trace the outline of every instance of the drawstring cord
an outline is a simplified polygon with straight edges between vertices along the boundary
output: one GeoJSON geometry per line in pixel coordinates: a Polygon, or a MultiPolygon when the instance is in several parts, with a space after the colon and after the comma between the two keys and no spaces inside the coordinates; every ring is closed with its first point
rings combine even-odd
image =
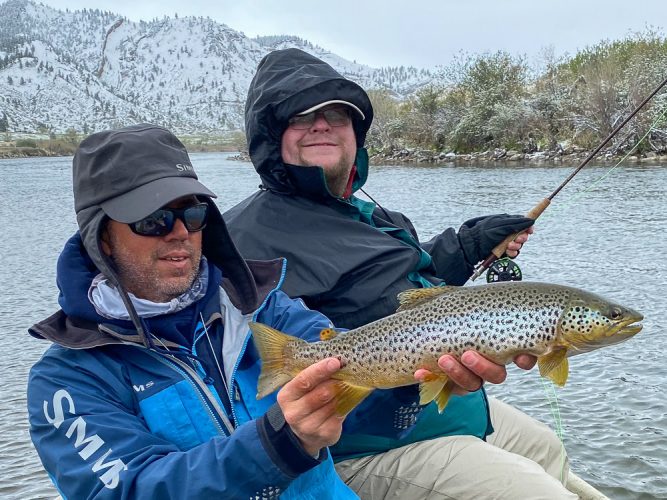
{"type": "Polygon", "coordinates": [[[231,396],[225,376],[215,351],[205,322],[202,314],[200,311],[200,317],[203,329],[216,365],[222,381],[226,392],[231,399],[231,396]]]}

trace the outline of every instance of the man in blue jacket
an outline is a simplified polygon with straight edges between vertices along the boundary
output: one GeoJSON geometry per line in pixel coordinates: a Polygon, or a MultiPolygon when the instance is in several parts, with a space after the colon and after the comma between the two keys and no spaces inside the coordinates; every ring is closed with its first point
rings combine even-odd
{"type": "MultiPolygon", "coordinates": [[[[358,198],[353,194],[363,186],[368,174],[368,156],[363,144],[374,115],[367,93],[323,61],[296,48],[271,52],[261,61],[248,91],[245,120],[249,154],[262,182],[260,190],[224,214],[225,220],[242,255],[254,259],[287,257],[288,269],[283,290],[292,297],[301,297],[310,308],[323,312],[339,327],[354,328],[394,313],[398,305],[397,295],[408,288],[464,284],[473,272],[473,266],[510,234],[531,229],[534,220],[519,216],[497,215],[469,220],[456,232],[451,227],[427,242],[420,242],[411,221],[404,215],[358,198]]],[[[424,407],[410,406],[417,389],[413,386],[391,391],[406,403],[393,413],[380,405],[365,404],[345,420],[342,437],[332,450],[339,474],[364,498],[382,498],[393,495],[408,498],[572,498],[562,485],[567,479],[567,460],[558,437],[544,425],[484,393],[482,381],[503,382],[506,370],[470,350],[459,360],[443,355],[439,366],[463,388],[472,392],[452,399],[441,416],[433,404],[424,407]]],[[[528,236],[522,233],[508,248],[508,255],[515,256],[528,236]]],[[[535,359],[516,359],[523,368],[531,367],[535,359]]]]}
{"type": "MultiPolygon", "coordinates": [[[[358,498],[337,476],[327,446],[338,441],[343,418],[334,413],[330,375],[341,367],[336,359],[323,360],[300,373],[276,395],[256,400],[259,359],[249,336],[248,321],[258,321],[313,341],[322,329],[332,326],[328,319],[279,291],[285,269],[282,260],[246,262],[239,256],[212,198],[216,196],[198,181],[184,146],[169,131],[149,124],[96,133],[81,142],[73,160],[73,188],[79,231],[67,242],[58,260],[59,311],[30,329],[31,335],[54,343],[32,369],[27,389],[31,437],[46,470],[64,498],[210,499],[219,498],[358,498]]],[[[376,402],[391,408],[392,402],[380,394],[376,402]]]]}

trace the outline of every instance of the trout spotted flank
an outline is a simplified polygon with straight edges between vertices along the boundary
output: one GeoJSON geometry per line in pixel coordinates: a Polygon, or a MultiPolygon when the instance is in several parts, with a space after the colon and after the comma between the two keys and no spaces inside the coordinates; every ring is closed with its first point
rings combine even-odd
{"type": "Polygon", "coordinates": [[[626,340],[641,330],[641,314],[596,295],[571,287],[542,283],[518,282],[505,282],[472,287],[441,287],[408,290],[399,295],[400,306],[397,313],[342,334],[328,328],[320,333],[321,341],[311,343],[285,334],[259,323],[250,323],[254,341],[262,360],[262,370],[258,385],[258,399],[276,390],[309,365],[328,357],[335,357],[341,360],[342,369],[333,376],[338,380],[337,413],[345,415],[376,388],[393,388],[417,383],[413,373],[423,367],[432,373],[429,379],[420,384],[420,405],[436,400],[440,412],[445,408],[454,385],[438,367],[438,358],[447,353],[459,358],[465,350],[475,350],[494,362],[508,365],[518,353],[526,353],[537,356],[540,374],[561,386],[565,384],[568,374],[568,357],[626,340]]]}

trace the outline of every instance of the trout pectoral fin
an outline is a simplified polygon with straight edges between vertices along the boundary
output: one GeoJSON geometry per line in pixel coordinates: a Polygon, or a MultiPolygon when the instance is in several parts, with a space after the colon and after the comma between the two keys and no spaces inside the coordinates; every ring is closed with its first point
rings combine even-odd
{"type": "Polygon", "coordinates": [[[320,339],[321,341],[325,341],[330,340],[334,338],[338,335],[338,333],[335,329],[331,328],[325,328],[327,329],[323,329],[320,333],[320,339]]]}
{"type": "Polygon", "coordinates": [[[365,399],[373,390],[373,388],[352,385],[344,381],[340,381],[336,383],[336,394],[335,398],[336,402],[336,413],[341,416],[347,415],[350,411],[365,399]]]}
{"type": "Polygon", "coordinates": [[[399,293],[397,297],[400,305],[396,312],[407,310],[413,308],[430,301],[444,294],[457,289],[459,287],[449,286],[441,286],[437,287],[416,289],[410,289],[403,292],[399,293]]]}
{"type": "Polygon", "coordinates": [[[555,350],[548,354],[538,358],[538,363],[540,374],[544,377],[550,378],[553,382],[559,386],[564,386],[567,380],[569,371],[569,364],[567,358],[567,349],[564,348],[555,350]]]}
{"type": "Polygon", "coordinates": [[[420,405],[425,405],[437,398],[447,385],[448,381],[448,377],[443,374],[436,374],[432,373],[424,378],[422,383],[419,385],[420,399],[420,405]]]}

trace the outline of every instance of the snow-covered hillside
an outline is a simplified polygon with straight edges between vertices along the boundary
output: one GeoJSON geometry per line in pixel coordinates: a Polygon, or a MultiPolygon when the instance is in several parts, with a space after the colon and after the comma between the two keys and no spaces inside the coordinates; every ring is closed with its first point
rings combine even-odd
{"type": "Polygon", "coordinates": [[[273,49],[296,47],[322,58],[346,76],[368,89],[381,88],[389,90],[399,99],[434,81],[434,73],[414,68],[373,68],[349,61],[297,37],[285,36],[267,36],[252,39],[225,25],[204,17],[165,18],[134,22],[113,13],[87,9],[80,11],[60,11],[29,0],[8,0],[0,4],[0,132],[22,132],[61,133],[69,129],[84,133],[144,121],[162,124],[179,133],[215,133],[242,128],[244,102],[248,85],[261,58],[273,49]]]}

